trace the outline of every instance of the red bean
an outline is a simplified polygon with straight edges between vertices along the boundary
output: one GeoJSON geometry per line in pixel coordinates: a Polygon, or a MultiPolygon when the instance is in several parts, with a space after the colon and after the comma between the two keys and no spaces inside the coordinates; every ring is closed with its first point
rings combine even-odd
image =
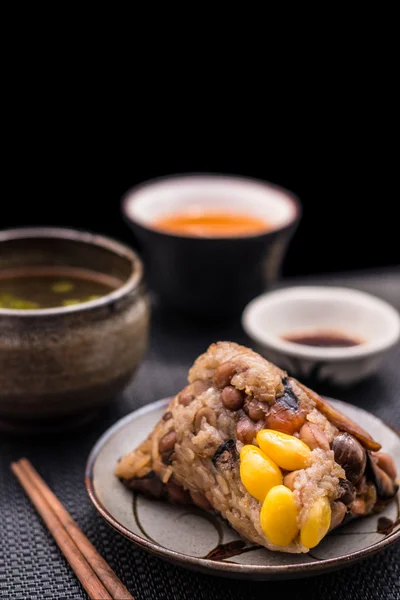
{"type": "Polygon", "coordinates": [[[215,372],[214,377],[214,382],[217,388],[222,389],[230,383],[232,378],[236,371],[236,367],[234,364],[227,362],[218,367],[215,372]]]}
{"type": "Polygon", "coordinates": [[[265,426],[265,422],[261,419],[257,424],[253,421],[246,415],[242,416],[237,423],[237,437],[242,443],[247,444],[251,444],[256,436],[257,432],[265,426]]]}
{"type": "Polygon", "coordinates": [[[177,436],[176,431],[172,430],[162,437],[159,441],[159,451],[161,455],[165,452],[173,449],[177,440],[177,436]]]}
{"type": "Polygon", "coordinates": [[[192,401],[194,399],[194,395],[192,391],[192,386],[188,385],[180,392],[179,397],[179,403],[184,406],[188,406],[192,401]]]}
{"type": "Polygon", "coordinates": [[[244,404],[244,410],[246,413],[253,421],[257,422],[261,419],[265,419],[266,413],[268,409],[268,405],[251,397],[247,397],[244,404]]]}
{"type": "Polygon", "coordinates": [[[221,396],[221,400],[225,407],[233,411],[240,409],[243,405],[244,400],[243,393],[239,390],[232,386],[226,386],[223,390],[221,396]]]}

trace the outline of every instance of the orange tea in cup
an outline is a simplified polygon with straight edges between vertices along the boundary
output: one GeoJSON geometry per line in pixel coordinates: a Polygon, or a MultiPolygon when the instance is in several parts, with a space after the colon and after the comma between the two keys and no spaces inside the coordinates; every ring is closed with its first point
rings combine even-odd
{"type": "Polygon", "coordinates": [[[264,233],[272,228],[267,221],[257,217],[241,213],[225,212],[213,212],[194,212],[178,213],[166,216],[159,219],[153,223],[156,228],[169,233],[181,235],[204,237],[232,237],[254,235],[264,233]]]}

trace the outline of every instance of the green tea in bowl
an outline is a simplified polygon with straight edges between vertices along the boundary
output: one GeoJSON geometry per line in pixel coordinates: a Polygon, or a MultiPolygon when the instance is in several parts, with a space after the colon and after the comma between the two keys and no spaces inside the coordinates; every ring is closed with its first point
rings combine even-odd
{"type": "Polygon", "coordinates": [[[42,309],[71,306],[98,299],[106,295],[121,286],[124,282],[115,277],[82,268],[62,267],[32,267],[28,268],[17,268],[0,270],[0,308],[23,310],[42,309]]]}

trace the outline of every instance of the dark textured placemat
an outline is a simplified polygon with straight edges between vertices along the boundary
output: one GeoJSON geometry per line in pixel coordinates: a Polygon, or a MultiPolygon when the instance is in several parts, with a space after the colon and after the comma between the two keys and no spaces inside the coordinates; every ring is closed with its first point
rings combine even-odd
{"type": "MultiPolygon", "coordinates": [[[[242,600],[271,598],[275,594],[282,594],[282,582],[239,581],[201,575],[170,565],[143,552],[110,528],[95,511],[87,498],[83,481],[85,463],[90,449],[101,434],[121,416],[142,405],[173,394],[185,384],[187,369],[195,358],[213,341],[227,339],[244,343],[249,343],[239,325],[201,324],[163,314],[155,309],[153,316],[150,348],[130,388],[119,402],[107,410],[91,425],[69,434],[35,438],[0,435],[0,598],[13,600],[56,599],[64,600],[88,598],[9,470],[10,462],[22,456],[28,456],[33,463],[104,557],[137,600],[242,600]]],[[[348,569],[326,575],[284,583],[285,589],[292,599],[323,600],[398,600],[400,596],[400,543],[348,569]]],[[[400,428],[400,345],[391,354],[379,375],[346,392],[330,389],[318,390],[363,407],[400,428]]],[[[386,273],[380,277],[368,275],[355,278],[329,277],[329,283],[353,285],[380,295],[400,307],[400,275],[386,273]]],[[[327,282],[321,278],[317,283],[327,282]]]]}

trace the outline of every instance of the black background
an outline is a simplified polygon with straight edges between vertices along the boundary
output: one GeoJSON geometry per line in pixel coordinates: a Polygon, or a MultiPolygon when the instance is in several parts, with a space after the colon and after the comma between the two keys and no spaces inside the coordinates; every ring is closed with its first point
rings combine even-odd
{"type": "Polygon", "coordinates": [[[134,240],[120,212],[120,197],[132,186],[147,179],[173,173],[196,172],[222,172],[255,177],[274,182],[295,192],[303,203],[303,217],[285,261],[284,274],[290,275],[374,268],[400,264],[400,250],[397,213],[399,200],[396,172],[395,150],[384,126],[355,128],[351,120],[343,123],[331,122],[329,115],[304,122],[302,127],[280,123],[272,128],[273,119],[253,124],[243,119],[240,127],[233,121],[197,123],[195,116],[164,115],[156,121],[148,111],[120,124],[107,114],[106,125],[100,116],[82,115],[76,120],[63,113],[36,119],[32,112],[12,129],[3,164],[3,193],[1,203],[1,228],[28,225],[52,225],[74,227],[107,234],[135,246],[134,240]]]}

